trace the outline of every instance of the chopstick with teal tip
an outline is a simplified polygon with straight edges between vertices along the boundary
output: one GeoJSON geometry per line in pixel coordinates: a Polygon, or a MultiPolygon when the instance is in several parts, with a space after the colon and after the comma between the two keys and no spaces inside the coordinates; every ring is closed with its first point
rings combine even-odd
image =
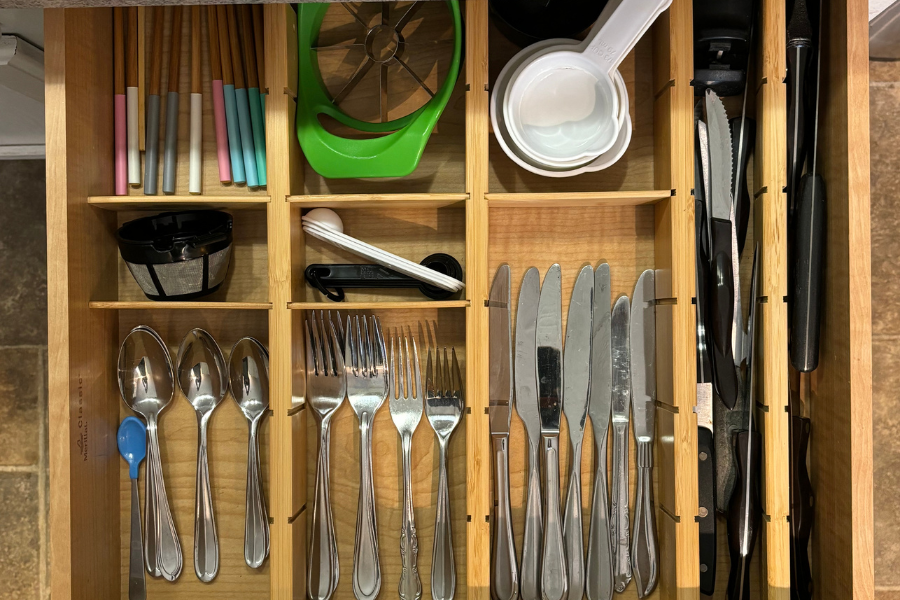
{"type": "Polygon", "coordinates": [[[241,139],[238,122],[235,90],[232,73],[231,52],[228,35],[227,10],[225,6],[221,5],[216,7],[218,30],[218,36],[222,69],[223,90],[225,106],[226,120],[233,183],[245,183],[246,179],[241,151],[241,139]]]}
{"type": "Polygon", "coordinates": [[[247,69],[247,78],[248,94],[258,180],[260,186],[266,186],[266,152],[264,126],[264,115],[262,109],[260,90],[257,67],[258,67],[254,41],[252,11],[250,5],[243,5],[241,14],[242,40],[247,69]]]}
{"type": "Polygon", "coordinates": [[[228,5],[227,10],[228,34],[232,60],[236,103],[245,173],[248,187],[258,187],[259,185],[248,95],[245,85],[242,60],[239,41],[235,10],[233,5],[228,5]]]}

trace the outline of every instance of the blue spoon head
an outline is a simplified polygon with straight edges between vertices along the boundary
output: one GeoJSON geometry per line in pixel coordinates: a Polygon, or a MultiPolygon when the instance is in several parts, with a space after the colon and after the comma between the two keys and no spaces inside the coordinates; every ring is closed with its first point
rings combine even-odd
{"type": "Polygon", "coordinates": [[[131,479],[138,479],[139,464],[145,458],[147,441],[146,436],[146,427],[143,422],[136,418],[129,416],[124,419],[120,425],[117,436],[118,448],[121,455],[129,465],[129,475],[131,479]]]}

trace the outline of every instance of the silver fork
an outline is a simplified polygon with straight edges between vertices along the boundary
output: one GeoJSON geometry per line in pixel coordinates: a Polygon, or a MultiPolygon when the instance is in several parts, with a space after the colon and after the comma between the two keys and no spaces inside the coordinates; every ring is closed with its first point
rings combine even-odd
{"type": "Polygon", "coordinates": [[[431,577],[431,585],[432,597],[436,600],[452,600],[455,590],[455,569],[452,544],[447,468],[447,449],[450,437],[461,419],[464,403],[460,385],[461,377],[455,349],[451,347],[452,361],[452,370],[447,355],[447,350],[445,346],[442,364],[436,348],[434,353],[436,366],[433,375],[432,354],[429,350],[426,369],[425,396],[425,413],[438,438],[439,446],[439,481],[431,577]]]}
{"type": "Polygon", "coordinates": [[[418,550],[412,491],[411,460],[412,436],[423,414],[423,397],[418,356],[415,339],[412,340],[413,351],[411,360],[408,340],[401,335],[399,342],[399,371],[396,366],[394,351],[394,338],[391,339],[390,372],[390,412],[401,439],[404,489],[403,504],[403,517],[401,529],[401,551],[402,569],[399,590],[400,600],[418,600],[422,594],[422,587],[416,564],[418,550]],[[413,375],[411,362],[414,362],[415,378],[413,375]],[[404,344],[406,348],[405,358],[403,351],[404,344]],[[404,362],[405,364],[405,383],[404,380],[404,362]]]}
{"type": "Polygon", "coordinates": [[[360,436],[360,482],[353,569],[353,591],[357,600],[372,600],[379,594],[381,583],[381,573],[378,544],[372,464],[372,429],[375,415],[388,395],[388,373],[385,363],[386,348],[380,326],[375,317],[361,319],[363,328],[357,315],[351,319],[348,315],[344,351],[345,366],[344,370],[349,402],[359,420],[360,436]]]}
{"type": "Polygon", "coordinates": [[[330,420],[346,396],[346,380],[344,374],[344,362],[338,337],[329,311],[327,324],[322,312],[317,322],[315,312],[311,312],[310,319],[306,321],[307,334],[306,357],[308,402],[319,427],[319,448],[316,472],[316,484],[308,562],[307,581],[309,597],[313,600],[329,600],[336,589],[339,578],[339,566],[330,498],[329,482],[330,462],[330,420]]]}

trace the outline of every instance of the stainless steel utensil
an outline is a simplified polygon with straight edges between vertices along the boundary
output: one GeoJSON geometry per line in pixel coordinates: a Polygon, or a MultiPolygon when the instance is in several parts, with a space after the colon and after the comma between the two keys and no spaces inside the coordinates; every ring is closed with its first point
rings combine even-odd
{"type": "Polygon", "coordinates": [[[592,322],[591,372],[589,412],[594,436],[595,460],[595,474],[586,566],[585,591],[589,600],[611,600],[613,593],[613,571],[607,481],[607,441],[611,410],[611,389],[612,363],[610,341],[611,316],[610,312],[611,302],[610,269],[608,264],[600,264],[595,271],[592,322]]]}
{"type": "Polygon", "coordinates": [[[330,498],[330,422],[335,412],[346,396],[347,387],[344,371],[344,362],[337,333],[329,311],[327,324],[322,312],[318,319],[312,310],[307,321],[306,357],[308,401],[319,428],[319,448],[316,472],[316,480],[307,574],[308,595],[314,600],[326,600],[332,596],[339,579],[339,565],[330,498]]]}
{"type": "Polygon", "coordinates": [[[545,277],[540,296],[536,332],[537,364],[542,443],[544,462],[544,521],[541,586],[544,600],[564,600],[567,596],[567,569],[560,511],[559,441],[560,419],[562,408],[562,375],[561,277],[560,266],[554,263],[545,277]]]}
{"type": "Polygon", "coordinates": [[[260,476],[258,430],[262,420],[268,412],[269,401],[268,350],[258,341],[248,336],[238,341],[232,349],[229,359],[230,384],[232,396],[249,422],[249,441],[246,498],[244,553],[246,564],[252,568],[259,568],[268,556],[270,543],[268,517],[263,495],[263,484],[260,476]]]}
{"type": "Polygon", "coordinates": [[[613,457],[612,504],[610,532],[614,561],[614,580],[616,592],[622,593],[632,578],[630,551],[628,463],[628,427],[631,403],[631,358],[629,338],[630,304],[627,296],[620,296],[614,305],[611,320],[612,392],[613,457]]]}
{"type": "Polygon", "coordinates": [[[541,600],[541,557],[543,546],[543,531],[540,457],[541,453],[541,434],[538,402],[536,340],[535,334],[541,285],[540,274],[537,268],[533,267],[526,271],[520,290],[516,320],[515,357],[515,401],[517,413],[525,426],[529,447],[528,478],[526,498],[526,517],[520,570],[521,574],[520,595],[523,600],[541,600]]]}
{"type": "Polygon", "coordinates": [[[174,373],[169,353],[163,341],[154,330],[146,326],[138,326],[127,335],[121,346],[118,359],[118,374],[120,393],[126,405],[145,419],[149,437],[147,474],[145,480],[145,560],[148,572],[174,582],[182,572],[183,560],[180,543],[168,502],[161,463],[158,434],[159,415],[170,403],[174,394],[174,373]]]}
{"type": "Polygon", "coordinates": [[[653,442],[655,434],[656,371],[655,366],[656,343],[655,336],[655,279],[653,270],[646,270],[641,274],[635,288],[632,300],[632,316],[630,326],[630,341],[632,376],[632,400],[633,424],[636,446],[637,483],[633,532],[632,569],[639,597],[644,599],[652,592],[658,581],[658,550],[652,480],[653,452],[653,442]]]}
{"type": "Polygon", "coordinates": [[[378,596],[381,585],[381,570],[379,554],[372,460],[372,431],[375,415],[388,395],[388,373],[384,340],[378,321],[372,316],[369,320],[356,316],[347,318],[346,338],[342,326],[338,332],[338,340],[344,338],[344,370],[348,400],[358,419],[360,431],[360,483],[352,581],[354,594],[357,600],[371,600],[378,596]]]}
{"type": "Polygon", "coordinates": [[[563,398],[563,409],[566,416],[570,446],[569,479],[563,523],[563,534],[566,553],[568,598],[579,599],[584,595],[585,578],[584,547],[582,520],[581,473],[582,441],[588,412],[591,360],[593,292],[594,284],[594,274],[592,266],[583,266],[576,280],[568,310],[565,350],[563,358],[564,379],[563,398]]]}
{"type": "Polygon", "coordinates": [[[207,451],[208,425],[214,410],[227,393],[228,381],[226,364],[220,348],[211,335],[202,329],[193,329],[182,339],[176,359],[178,382],[183,395],[196,411],[199,431],[198,440],[194,542],[194,567],[197,577],[204,582],[210,582],[216,577],[219,565],[219,549],[210,483],[207,451]]]}
{"type": "Polygon", "coordinates": [[[422,594],[422,586],[417,567],[418,545],[412,492],[411,453],[413,434],[421,419],[423,411],[423,394],[418,356],[415,339],[412,340],[412,355],[410,354],[409,339],[401,334],[399,340],[399,361],[395,360],[393,335],[391,341],[390,368],[390,408],[391,416],[400,436],[403,459],[403,482],[404,486],[403,517],[400,545],[402,564],[402,570],[399,588],[399,596],[401,600],[418,600],[422,594]]]}
{"type": "Polygon", "coordinates": [[[489,394],[489,420],[493,452],[494,488],[496,506],[492,520],[491,595],[493,600],[515,600],[518,595],[518,576],[515,546],[511,518],[509,478],[509,459],[508,450],[511,407],[513,394],[512,383],[513,376],[511,351],[510,288],[510,270],[508,265],[502,265],[497,271],[491,287],[489,299],[489,365],[490,371],[489,394]]]}
{"type": "Polygon", "coordinates": [[[461,376],[455,349],[451,347],[452,367],[445,346],[443,356],[443,364],[435,349],[435,368],[432,364],[432,354],[429,350],[426,370],[425,393],[425,414],[438,439],[439,447],[439,481],[431,577],[431,597],[436,600],[451,600],[455,592],[456,577],[453,553],[447,468],[447,455],[449,439],[460,420],[463,411],[464,403],[461,385],[461,376]]]}

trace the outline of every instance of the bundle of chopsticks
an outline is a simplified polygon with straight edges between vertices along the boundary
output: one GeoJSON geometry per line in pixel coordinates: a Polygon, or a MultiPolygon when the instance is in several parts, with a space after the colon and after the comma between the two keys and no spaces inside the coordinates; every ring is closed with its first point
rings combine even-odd
{"type": "Polygon", "coordinates": [[[206,21],[211,97],[205,102],[213,108],[219,180],[223,184],[244,184],[252,188],[266,186],[265,109],[263,10],[261,5],[221,6],[159,7],[148,8],[152,25],[149,77],[145,98],[141,73],[139,40],[143,29],[138,8],[114,8],[115,178],[115,195],[127,195],[129,186],[138,187],[142,184],[141,150],[144,149],[143,172],[144,195],[158,195],[159,163],[162,152],[162,192],[173,195],[176,190],[178,159],[178,125],[183,29],[190,30],[190,131],[188,192],[202,194],[202,141],[204,100],[202,74],[202,27],[206,21]],[[165,130],[160,150],[160,126],[164,39],[167,28],[169,45],[165,103],[165,130]]]}

